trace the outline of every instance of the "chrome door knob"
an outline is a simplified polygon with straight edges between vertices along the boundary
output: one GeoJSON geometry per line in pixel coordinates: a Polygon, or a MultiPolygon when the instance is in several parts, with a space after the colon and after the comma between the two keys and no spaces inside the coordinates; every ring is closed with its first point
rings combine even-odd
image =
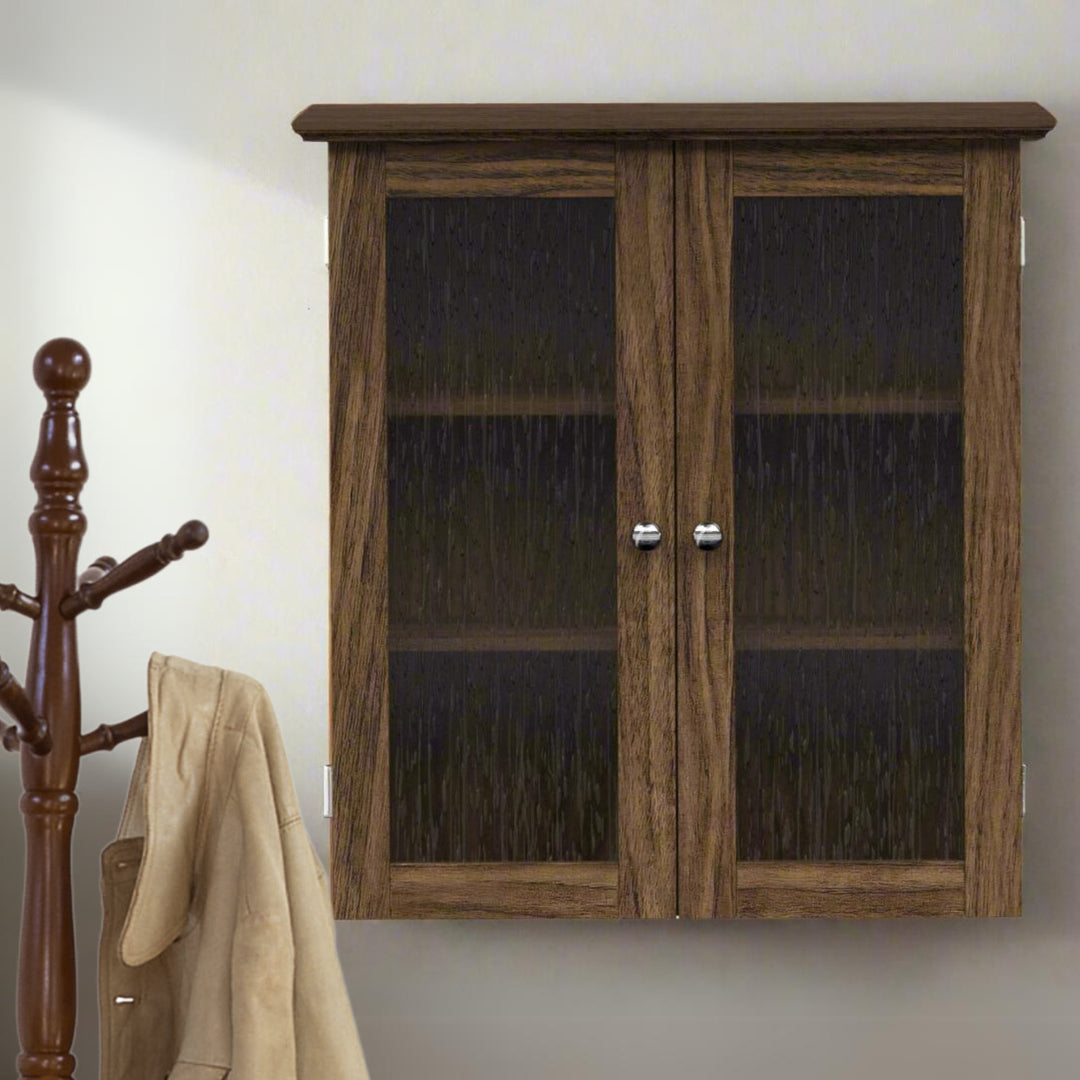
{"type": "Polygon", "coordinates": [[[654,523],[637,523],[632,529],[632,540],[635,547],[640,550],[652,550],[658,546],[662,538],[661,530],[654,523]]]}
{"type": "Polygon", "coordinates": [[[694,530],[693,536],[696,546],[700,549],[706,551],[714,550],[722,544],[723,534],[718,524],[710,522],[698,524],[694,530]]]}

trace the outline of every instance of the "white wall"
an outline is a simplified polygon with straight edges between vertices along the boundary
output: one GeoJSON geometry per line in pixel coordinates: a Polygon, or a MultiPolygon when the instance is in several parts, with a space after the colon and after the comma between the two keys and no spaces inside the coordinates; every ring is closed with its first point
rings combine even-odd
{"type": "MultiPolygon", "coordinates": [[[[1023,150],[1029,262],[1024,279],[1024,698],[1029,786],[1024,917],[1021,921],[787,925],[339,924],[339,946],[374,1078],[497,1080],[799,1075],[807,1080],[959,1075],[985,1079],[1074,1075],[1080,1043],[1080,810],[1077,646],[1080,600],[1078,208],[1078,8],[1061,0],[728,3],[560,0],[541,2],[198,0],[167,3],[0,0],[0,579],[34,587],[27,518],[34,496],[26,476],[43,402],[29,369],[35,349],[50,336],[75,335],[88,346],[96,367],[80,404],[91,479],[83,496],[90,523],[83,554],[123,556],[196,515],[211,526],[210,546],[80,621],[86,726],[119,720],[145,707],[144,665],[152,648],[251,673],[268,687],[280,715],[307,823],[326,857],[320,793],[327,700],[327,281],[322,259],[326,148],[301,144],[288,124],[311,101],[673,101],[1038,99],[1059,117],[1058,131],[1023,150]]],[[[99,919],[97,854],[114,833],[135,751],[130,744],[84,763],[75,861],[82,1011],[76,1045],[84,1080],[97,1076],[95,961],[99,919]]],[[[17,762],[0,763],[0,1062],[17,1053],[13,1007],[22,849],[17,762]]],[[[11,612],[0,616],[0,654],[21,672],[30,625],[11,612]]]]}

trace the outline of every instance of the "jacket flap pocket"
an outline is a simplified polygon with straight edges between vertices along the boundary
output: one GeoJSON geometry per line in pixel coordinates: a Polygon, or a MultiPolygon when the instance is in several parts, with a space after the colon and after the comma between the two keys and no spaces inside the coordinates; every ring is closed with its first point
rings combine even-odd
{"type": "Polygon", "coordinates": [[[229,1076],[231,1069],[226,1067],[186,1062],[177,1062],[169,1073],[166,1080],[224,1080],[229,1076]]]}

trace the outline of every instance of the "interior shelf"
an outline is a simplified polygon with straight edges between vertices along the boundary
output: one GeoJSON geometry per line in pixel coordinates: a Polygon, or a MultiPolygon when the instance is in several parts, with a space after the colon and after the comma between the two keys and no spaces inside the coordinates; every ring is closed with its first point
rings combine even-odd
{"type": "MultiPolygon", "coordinates": [[[[391,397],[388,406],[389,416],[434,416],[453,417],[614,415],[614,403],[610,398],[590,395],[530,394],[471,394],[421,397],[391,397]]],[[[885,394],[815,397],[798,394],[771,394],[752,399],[741,398],[736,401],[735,410],[738,415],[891,415],[960,413],[963,405],[959,394],[889,393],[885,394]]]]}
{"type": "Polygon", "coordinates": [[[735,647],[738,652],[781,650],[919,650],[932,651],[958,650],[962,648],[962,634],[959,629],[943,628],[936,629],[892,627],[871,627],[831,628],[816,626],[749,624],[741,623],[736,619],[735,647]]]}
{"type": "Polygon", "coordinates": [[[738,415],[839,415],[843,414],[888,415],[960,413],[961,409],[960,393],[929,394],[908,392],[904,393],[853,394],[818,397],[793,393],[783,394],[766,394],[759,397],[736,399],[735,410],[738,415]]]}
{"type": "Polygon", "coordinates": [[[389,635],[389,650],[393,652],[600,652],[616,651],[617,646],[617,627],[581,628],[525,628],[430,626],[392,626],[389,635]]]}
{"type": "Polygon", "coordinates": [[[496,416],[557,416],[610,415],[614,414],[614,401],[609,397],[590,394],[542,394],[523,393],[519,394],[477,394],[425,396],[391,396],[388,403],[389,416],[491,417],[496,416]]]}

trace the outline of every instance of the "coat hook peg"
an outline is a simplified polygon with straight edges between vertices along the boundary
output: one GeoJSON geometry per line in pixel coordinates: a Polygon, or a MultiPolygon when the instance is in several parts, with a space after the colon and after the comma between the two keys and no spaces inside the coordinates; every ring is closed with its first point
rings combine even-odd
{"type": "Polygon", "coordinates": [[[0,610],[14,610],[32,619],[36,619],[40,614],[40,603],[36,598],[24,593],[12,584],[0,585],[0,610]]]}
{"type": "Polygon", "coordinates": [[[95,560],[79,577],[77,583],[79,587],[92,584],[103,577],[117,565],[117,560],[110,556],[102,556],[95,560]]]}
{"type": "Polygon", "coordinates": [[[112,594],[139,583],[157,573],[168,564],[181,558],[186,551],[197,549],[205,544],[209,537],[208,529],[201,521],[193,520],[186,523],[174,534],[168,534],[159,541],[142,549],[122,562],[106,570],[104,565],[108,558],[99,559],[81,578],[77,590],[60,601],[59,610],[64,617],[70,619],[90,608],[96,609],[112,594]],[[84,580],[93,571],[95,575],[93,580],[84,580]],[[95,566],[104,573],[98,574],[94,570],[95,566]]]}
{"type": "Polygon", "coordinates": [[[51,748],[51,741],[45,721],[36,715],[33,705],[25,690],[15,677],[6,663],[0,659],[0,704],[16,721],[15,726],[5,728],[2,738],[3,744],[8,750],[17,750],[21,742],[30,746],[36,755],[47,754],[51,748]]]}
{"type": "Polygon", "coordinates": [[[114,725],[102,724],[92,732],[82,735],[80,742],[80,756],[103,750],[110,751],[120,743],[131,739],[145,737],[148,732],[148,712],[144,711],[130,719],[114,725]]]}

